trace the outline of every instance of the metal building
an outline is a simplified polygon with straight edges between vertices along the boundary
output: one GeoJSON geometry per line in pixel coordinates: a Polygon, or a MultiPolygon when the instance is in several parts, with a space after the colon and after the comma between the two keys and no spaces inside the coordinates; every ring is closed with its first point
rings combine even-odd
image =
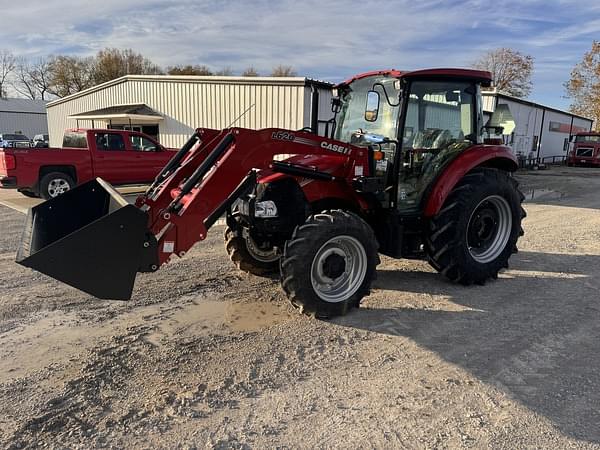
{"type": "Polygon", "coordinates": [[[46,114],[46,102],[42,100],[35,100],[15,98],[5,99],[0,97],[0,133],[13,133],[17,132],[25,135],[30,139],[39,134],[47,134],[48,126],[46,114]]]}
{"type": "Polygon", "coordinates": [[[570,137],[578,132],[591,131],[593,120],[572,113],[493,91],[485,91],[483,95],[483,105],[484,113],[489,119],[489,125],[503,127],[502,137],[505,143],[511,147],[516,155],[529,159],[544,158],[550,162],[553,156],[559,160],[568,153],[570,137]]]}
{"type": "Polygon", "coordinates": [[[61,146],[65,129],[99,127],[131,129],[156,136],[162,144],[171,147],[180,147],[198,126],[219,129],[230,126],[236,119],[235,126],[255,129],[277,127],[295,130],[311,126],[312,119],[318,119],[321,130],[325,127],[325,121],[331,118],[331,84],[302,77],[250,77],[208,76],[128,75],[51,102],[47,106],[50,146],[61,146]],[[313,98],[319,106],[316,115],[311,107],[313,98]]]}

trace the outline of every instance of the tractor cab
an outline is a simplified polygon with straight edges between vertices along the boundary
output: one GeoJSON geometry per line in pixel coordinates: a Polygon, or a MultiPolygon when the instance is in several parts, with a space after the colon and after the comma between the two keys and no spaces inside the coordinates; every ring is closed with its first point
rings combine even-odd
{"type": "Polygon", "coordinates": [[[373,72],[356,77],[338,86],[338,97],[333,101],[337,115],[336,139],[356,145],[371,148],[376,152],[375,175],[384,177],[390,194],[389,205],[395,206],[402,215],[417,215],[422,211],[424,194],[445,167],[460,154],[469,148],[482,142],[481,129],[483,124],[480,86],[490,84],[489,75],[481,71],[450,69],[438,69],[425,71],[409,72],[389,71],[373,72]]]}

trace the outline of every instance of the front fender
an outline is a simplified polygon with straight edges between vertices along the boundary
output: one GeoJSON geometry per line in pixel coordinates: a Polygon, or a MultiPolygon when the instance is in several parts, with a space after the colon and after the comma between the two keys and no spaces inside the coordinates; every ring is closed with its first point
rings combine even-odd
{"type": "Polygon", "coordinates": [[[463,152],[448,165],[434,183],[431,189],[425,205],[423,216],[427,218],[433,217],[439,212],[451,191],[462,178],[469,172],[477,167],[489,167],[496,168],[510,172],[515,172],[518,168],[517,158],[512,154],[510,148],[503,146],[489,146],[477,145],[463,152]]]}

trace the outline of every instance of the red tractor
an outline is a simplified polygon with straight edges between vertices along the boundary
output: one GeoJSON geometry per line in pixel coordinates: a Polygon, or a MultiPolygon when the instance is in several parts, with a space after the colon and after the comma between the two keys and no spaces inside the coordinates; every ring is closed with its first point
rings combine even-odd
{"type": "Polygon", "coordinates": [[[491,83],[489,72],[454,69],[435,69],[407,72],[393,70],[365,73],[339,84],[331,104],[335,115],[325,136],[318,135],[313,128],[296,131],[276,129],[199,129],[166,165],[149,189],[132,206],[101,178],[87,183],[31,209],[16,261],[98,297],[110,299],[130,299],[137,272],[154,272],[174,255],[182,257],[195,243],[206,238],[207,231],[221,216],[226,215],[225,242],[230,257],[241,270],[260,275],[279,271],[283,289],[292,303],[307,314],[327,318],[346,313],[368,295],[381,253],[397,258],[425,258],[449,280],[467,285],[497,278],[499,270],[506,267],[522,230],[522,197],[512,173],[518,168],[515,158],[508,147],[486,144],[482,138],[483,120],[480,88],[491,83]],[[275,155],[293,155],[283,161],[275,155]]]}

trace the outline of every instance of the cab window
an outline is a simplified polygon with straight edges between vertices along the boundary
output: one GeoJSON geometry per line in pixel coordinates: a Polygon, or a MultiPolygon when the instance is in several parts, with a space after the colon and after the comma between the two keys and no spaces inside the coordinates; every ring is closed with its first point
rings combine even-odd
{"type": "Polygon", "coordinates": [[[144,137],[137,135],[130,135],[130,139],[131,145],[132,150],[137,151],[155,152],[160,150],[158,145],[152,141],[144,137]]]}
{"type": "Polygon", "coordinates": [[[122,135],[114,133],[96,133],[95,136],[96,146],[97,150],[102,151],[125,151],[125,144],[122,135]]]}

